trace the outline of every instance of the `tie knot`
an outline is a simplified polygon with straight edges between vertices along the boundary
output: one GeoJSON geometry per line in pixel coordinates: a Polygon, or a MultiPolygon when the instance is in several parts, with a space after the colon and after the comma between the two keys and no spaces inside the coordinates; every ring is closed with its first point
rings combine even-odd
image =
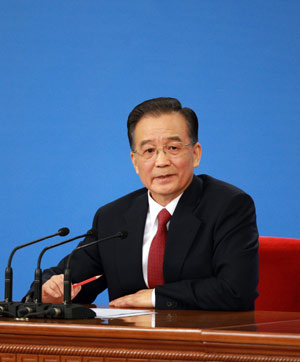
{"type": "Polygon", "coordinates": [[[158,222],[159,226],[165,226],[167,224],[171,217],[171,214],[167,211],[168,210],[164,208],[164,209],[161,210],[158,215],[158,222]]]}

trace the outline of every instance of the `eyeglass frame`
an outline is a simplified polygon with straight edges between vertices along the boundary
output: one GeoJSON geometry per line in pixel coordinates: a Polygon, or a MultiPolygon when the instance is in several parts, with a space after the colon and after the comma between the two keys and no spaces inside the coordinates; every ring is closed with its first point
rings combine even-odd
{"type": "MultiPolygon", "coordinates": [[[[132,153],[135,154],[136,154],[146,161],[152,160],[156,159],[152,157],[154,157],[154,154],[156,158],[157,157],[159,153],[160,150],[163,151],[166,156],[171,157],[175,157],[179,155],[173,155],[166,151],[167,144],[163,145],[163,147],[157,148],[156,149],[154,153],[153,151],[153,155],[152,155],[148,158],[146,158],[140,153],[136,150],[133,150],[132,153]]],[[[181,141],[170,141],[172,142],[176,142],[182,144],[183,148],[187,146],[193,146],[198,142],[196,141],[192,142],[188,144],[185,144],[181,141]]]]}

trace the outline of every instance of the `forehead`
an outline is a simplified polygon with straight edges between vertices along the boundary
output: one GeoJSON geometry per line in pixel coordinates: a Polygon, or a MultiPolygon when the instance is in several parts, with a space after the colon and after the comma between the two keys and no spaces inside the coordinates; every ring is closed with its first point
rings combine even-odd
{"type": "Polygon", "coordinates": [[[141,118],[137,124],[135,128],[134,135],[135,141],[138,145],[146,140],[153,141],[158,141],[175,137],[183,141],[185,141],[189,139],[187,121],[181,114],[176,112],[171,112],[173,113],[169,113],[158,115],[147,115],[141,118]]]}

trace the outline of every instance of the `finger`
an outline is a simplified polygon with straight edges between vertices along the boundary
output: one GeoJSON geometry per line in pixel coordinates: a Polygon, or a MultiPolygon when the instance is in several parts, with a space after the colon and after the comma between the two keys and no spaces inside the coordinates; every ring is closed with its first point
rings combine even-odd
{"type": "Polygon", "coordinates": [[[52,283],[51,286],[56,289],[58,293],[59,290],[59,295],[64,295],[64,276],[63,274],[59,274],[61,275],[54,276],[49,280],[53,282],[52,283]]]}
{"type": "Polygon", "coordinates": [[[132,307],[140,307],[153,308],[152,301],[152,289],[148,289],[146,290],[141,290],[133,294],[122,297],[114,300],[109,303],[110,308],[111,307],[118,307],[122,308],[127,307],[131,308],[132,307]]]}
{"type": "Polygon", "coordinates": [[[58,275],[50,278],[47,285],[48,289],[51,291],[51,295],[54,297],[62,297],[64,294],[64,279],[63,275],[58,275]]]}
{"type": "Polygon", "coordinates": [[[111,307],[118,307],[120,302],[120,298],[118,299],[116,299],[110,302],[109,305],[111,307]]]}
{"type": "Polygon", "coordinates": [[[73,284],[71,287],[71,299],[74,299],[78,294],[81,290],[82,288],[82,286],[80,286],[73,288],[73,284]]]}
{"type": "Polygon", "coordinates": [[[109,306],[114,307],[128,307],[132,306],[131,299],[131,295],[127,295],[129,296],[122,297],[114,300],[109,303],[109,306]]]}
{"type": "Polygon", "coordinates": [[[62,289],[64,276],[62,274],[60,275],[55,275],[51,277],[48,281],[43,284],[42,289],[42,302],[47,303],[62,303],[63,299],[63,287],[62,289]]]}
{"type": "Polygon", "coordinates": [[[53,282],[54,281],[49,281],[45,283],[42,288],[42,292],[44,296],[50,296],[56,298],[60,296],[61,295],[59,290],[53,282]]]}

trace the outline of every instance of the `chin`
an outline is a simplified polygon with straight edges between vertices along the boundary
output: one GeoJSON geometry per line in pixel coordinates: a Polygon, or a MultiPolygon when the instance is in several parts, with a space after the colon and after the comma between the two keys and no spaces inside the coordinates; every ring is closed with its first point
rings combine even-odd
{"type": "Polygon", "coordinates": [[[153,193],[159,196],[159,197],[172,200],[173,199],[178,195],[180,194],[180,192],[173,189],[161,189],[159,190],[153,190],[153,193]]]}

